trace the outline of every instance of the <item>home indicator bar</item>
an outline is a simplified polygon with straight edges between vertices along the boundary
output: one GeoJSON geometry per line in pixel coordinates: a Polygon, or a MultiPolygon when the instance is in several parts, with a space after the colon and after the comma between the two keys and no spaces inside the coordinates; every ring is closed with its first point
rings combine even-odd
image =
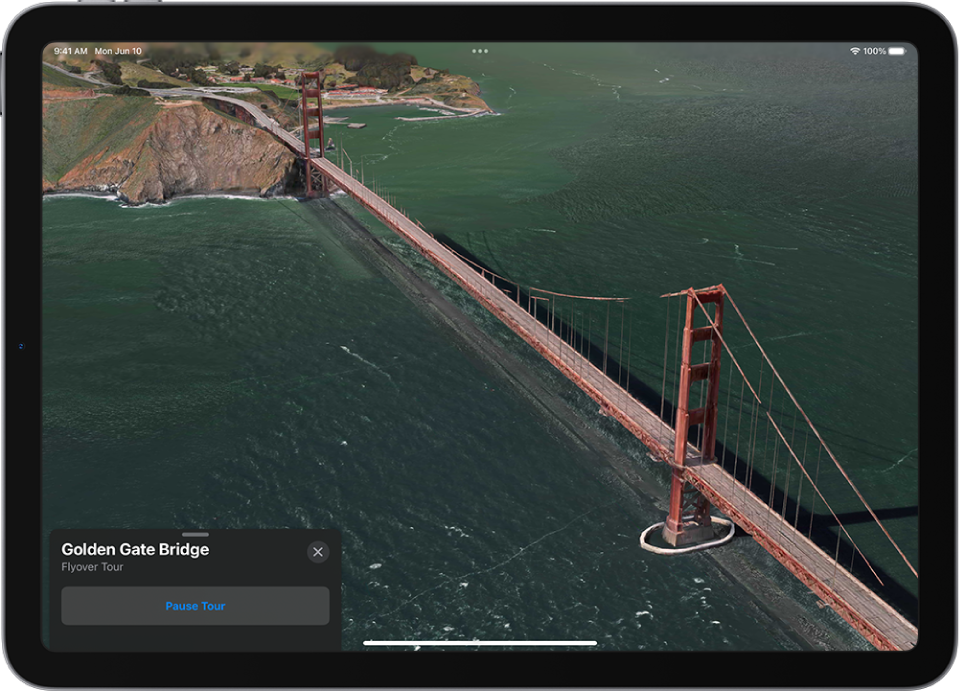
{"type": "Polygon", "coordinates": [[[370,640],[363,643],[367,646],[485,646],[596,646],[598,641],[592,640],[395,640],[370,640]]]}

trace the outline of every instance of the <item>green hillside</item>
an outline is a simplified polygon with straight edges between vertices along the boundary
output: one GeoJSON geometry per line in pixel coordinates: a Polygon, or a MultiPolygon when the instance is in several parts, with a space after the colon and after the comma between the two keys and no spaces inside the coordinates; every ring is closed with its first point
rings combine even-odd
{"type": "Polygon", "coordinates": [[[273,65],[280,65],[286,68],[296,67],[323,61],[329,59],[330,51],[315,43],[276,42],[236,43],[221,43],[212,44],[220,54],[221,60],[225,62],[236,61],[253,66],[258,62],[273,65]]]}
{"type": "Polygon", "coordinates": [[[83,159],[106,146],[110,151],[117,152],[127,146],[147,127],[154,121],[160,109],[152,99],[113,96],[94,99],[55,102],[45,105],[43,120],[43,137],[42,170],[44,179],[55,182],[83,159]]]}
{"type": "Polygon", "coordinates": [[[85,89],[95,88],[96,86],[85,81],[71,77],[44,64],[42,66],[42,81],[51,85],[67,87],[77,87],[85,89]]]}
{"type": "Polygon", "coordinates": [[[148,68],[134,62],[125,61],[120,63],[121,69],[121,78],[124,83],[130,86],[137,86],[140,80],[146,80],[150,82],[160,82],[167,83],[178,86],[192,86],[189,82],[168,76],[159,71],[148,68]]]}

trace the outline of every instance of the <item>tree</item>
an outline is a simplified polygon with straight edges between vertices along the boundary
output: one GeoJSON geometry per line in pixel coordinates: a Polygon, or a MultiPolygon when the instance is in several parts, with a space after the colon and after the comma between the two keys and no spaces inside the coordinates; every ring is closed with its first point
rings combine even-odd
{"type": "Polygon", "coordinates": [[[204,71],[197,69],[193,69],[188,73],[189,81],[201,86],[208,86],[212,84],[204,71]]]}
{"type": "Polygon", "coordinates": [[[166,82],[158,82],[142,79],[138,81],[137,86],[143,89],[165,89],[174,88],[178,85],[166,82]]]}
{"type": "Polygon", "coordinates": [[[142,89],[130,87],[126,85],[119,85],[121,86],[110,87],[104,90],[107,93],[122,96],[131,96],[148,97],[152,95],[149,92],[142,89]]]}
{"type": "Polygon", "coordinates": [[[195,53],[186,53],[180,48],[172,48],[164,46],[157,46],[150,49],[147,62],[151,63],[161,72],[168,75],[174,75],[178,73],[189,73],[190,69],[207,62],[206,56],[195,53]]]}
{"type": "Polygon", "coordinates": [[[123,85],[121,67],[115,63],[98,60],[96,62],[101,69],[104,77],[108,82],[119,85],[123,85]]]}
{"type": "Polygon", "coordinates": [[[223,68],[225,73],[232,76],[240,75],[240,66],[238,62],[234,61],[229,63],[223,68]]]}
{"type": "Polygon", "coordinates": [[[391,57],[383,56],[382,60],[369,63],[357,72],[355,79],[359,85],[393,90],[414,84],[410,71],[410,64],[393,62],[391,57]]]}
{"type": "Polygon", "coordinates": [[[356,44],[339,47],[334,54],[335,61],[343,64],[348,71],[354,72],[361,69],[378,55],[370,46],[356,44]]]}
{"type": "Polygon", "coordinates": [[[391,56],[390,57],[391,61],[393,62],[410,65],[418,65],[416,58],[413,55],[405,53],[399,52],[391,56]]]}

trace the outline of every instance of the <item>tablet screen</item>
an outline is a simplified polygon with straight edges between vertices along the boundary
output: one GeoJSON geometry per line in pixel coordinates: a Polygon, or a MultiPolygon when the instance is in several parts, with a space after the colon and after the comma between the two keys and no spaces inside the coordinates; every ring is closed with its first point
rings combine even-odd
{"type": "MultiPolygon", "coordinates": [[[[898,554],[867,554],[890,546],[872,518],[844,527],[841,515],[863,511],[825,450],[833,450],[887,512],[882,526],[917,559],[917,53],[909,46],[825,44],[152,44],[54,42],[44,50],[44,518],[47,529],[198,529],[215,535],[228,529],[335,529],[342,536],[342,647],[358,651],[380,642],[558,646],[561,641],[598,649],[777,649],[820,644],[772,621],[744,590],[725,587],[751,566],[775,564],[752,540],[738,541],[734,557],[682,562],[640,551],[637,533],[660,517],[671,469],[544,358],[510,333],[492,308],[453,285],[438,249],[412,247],[392,213],[462,260],[462,267],[563,339],[575,376],[599,358],[615,404],[627,412],[625,394],[657,412],[676,404],[677,306],[661,294],[721,282],[752,319],[757,341],[782,371],[782,384],[731,324],[720,351],[719,454],[756,466],[750,487],[804,536],[817,518],[820,544],[840,533],[844,570],[860,550],[904,587],[905,604],[916,587],[898,554]],[[357,185],[315,174],[309,199],[298,140],[311,87],[321,94],[324,128],[309,114],[312,150],[357,185]],[[800,471],[764,415],[769,409],[814,482],[803,495],[800,471]],[[741,366],[760,404],[729,384],[741,366]],[[886,285],[881,331],[871,287],[886,285]],[[787,396],[791,379],[804,405],[799,410],[787,396]]],[[[856,632],[841,628],[823,638],[837,649],[864,648],[856,632]]],[[[780,568],[769,580],[779,591],[797,593],[794,575],[780,568]]],[[[817,604],[810,595],[792,606],[788,619],[817,604]]]]}

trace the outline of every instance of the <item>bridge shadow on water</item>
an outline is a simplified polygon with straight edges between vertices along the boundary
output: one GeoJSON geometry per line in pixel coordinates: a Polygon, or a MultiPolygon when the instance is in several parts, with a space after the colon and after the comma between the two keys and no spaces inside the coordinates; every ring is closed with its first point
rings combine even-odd
{"type": "MultiPolygon", "coordinates": [[[[622,361],[610,353],[605,355],[603,345],[594,342],[591,338],[558,314],[551,314],[546,308],[528,313],[549,330],[551,330],[567,343],[575,343],[582,356],[601,371],[606,373],[612,380],[616,381],[638,401],[659,415],[661,404],[661,394],[629,372],[629,364],[622,361]]],[[[537,302],[534,295],[515,284],[493,276],[494,270],[467,249],[445,235],[437,233],[436,239],[475,265],[479,275],[481,266],[488,274],[485,279],[502,291],[514,302],[518,302],[523,307],[537,302]]],[[[670,401],[663,401],[663,416],[665,420],[673,420],[674,406],[670,401]]]]}
{"type": "MultiPolygon", "coordinates": [[[[874,519],[867,510],[836,513],[836,519],[817,496],[815,503],[809,497],[814,494],[808,481],[804,477],[801,492],[803,503],[798,506],[796,492],[800,473],[793,462],[789,491],[785,498],[784,490],[771,482],[771,476],[777,478],[777,484],[784,483],[782,463],[776,477],[769,467],[759,471],[753,467],[752,474],[743,456],[735,457],[732,450],[728,450],[724,459],[724,446],[718,440],[716,454],[718,463],[778,513],[784,522],[806,536],[832,559],[836,556],[840,565],[916,625],[918,621],[918,600],[915,583],[912,592],[900,578],[895,577],[877,562],[877,555],[883,555],[884,563],[889,564],[902,560],[877,526],[871,527],[869,535],[855,527],[874,523],[874,519]],[[871,563],[868,567],[838,524],[849,531],[871,563]],[[866,539],[879,547],[873,550],[867,550],[866,539]]],[[[879,521],[919,516],[919,506],[914,506],[873,509],[879,521]]],[[[911,573],[905,579],[916,579],[911,573]]]]}
{"type": "MultiPolygon", "coordinates": [[[[839,527],[837,518],[853,535],[863,549],[863,532],[852,531],[854,526],[874,522],[867,510],[837,514],[836,520],[820,500],[811,503],[809,482],[804,479],[803,486],[808,495],[798,507],[795,490],[800,474],[794,462],[789,464],[794,495],[786,494],[771,478],[784,485],[784,464],[767,463],[765,469],[750,465],[744,455],[728,448],[718,438],[715,452],[717,461],[723,468],[784,517],[784,521],[788,522],[830,556],[839,555],[838,562],[915,625],[918,617],[918,599],[914,593],[873,560],[870,565],[882,581],[882,586],[839,527]],[[841,534],[838,553],[837,532],[841,534]]],[[[622,387],[635,399],[668,422],[674,420],[675,408],[673,403],[631,373],[629,367],[586,335],[560,316],[545,310],[528,313],[568,343],[578,344],[581,355],[622,387]]],[[[523,307],[535,303],[534,296],[516,284],[496,277],[494,270],[467,249],[443,234],[435,234],[437,239],[473,264],[479,275],[483,269],[487,280],[523,307]]],[[[918,506],[874,509],[879,520],[918,516],[918,506]]],[[[697,426],[691,426],[689,442],[699,445],[697,426]]],[[[890,545],[890,551],[896,561],[901,559],[890,545]]],[[[876,528],[882,542],[887,540],[876,528]]]]}
{"type": "MultiPolygon", "coordinates": [[[[877,441],[856,436],[847,429],[833,427],[821,420],[816,426],[823,433],[828,433],[831,448],[850,450],[859,455],[890,463],[892,454],[897,457],[904,455],[902,449],[878,445],[877,441]]],[[[603,349],[601,344],[592,343],[590,339],[560,316],[555,316],[554,331],[563,338],[572,338],[583,347],[582,354],[603,371],[603,349]]],[[[661,407],[661,393],[632,375],[627,376],[626,370],[631,368],[624,368],[621,384],[639,401],[659,415],[661,407]]],[[[492,267],[455,241],[442,233],[434,233],[435,238],[471,262],[480,274],[479,267],[491,274],[497,273],[492,267]]],[[[516,302],[518,289],[514,283],[487,276],[487,280],[502,290],[516,302]]],[[[662,418],[668,422],[674,420],[675,409],[674,403],[664,396],[662,418]]],[[[634,366],[643,360],[654,371],[659,371],[663,363],[649,359],[636,352],[632,354],[634,366]]],[[[622,364],[616,357],[608,354],[607,363],[607,373],[620,372],[622,364]]],[[[520,303],[525,306],[532,296],[520,287],[520,303]]],[[[537,317],[539,322],[550,329],[547,316],[541,312],[537,317]]],[[[776,407],[769,409],[772,415],[782,416],[783,409],[776,407]]],[[[696,443],[693,437],[696,430],[691,430],[690,441],[696,443]]]]}

